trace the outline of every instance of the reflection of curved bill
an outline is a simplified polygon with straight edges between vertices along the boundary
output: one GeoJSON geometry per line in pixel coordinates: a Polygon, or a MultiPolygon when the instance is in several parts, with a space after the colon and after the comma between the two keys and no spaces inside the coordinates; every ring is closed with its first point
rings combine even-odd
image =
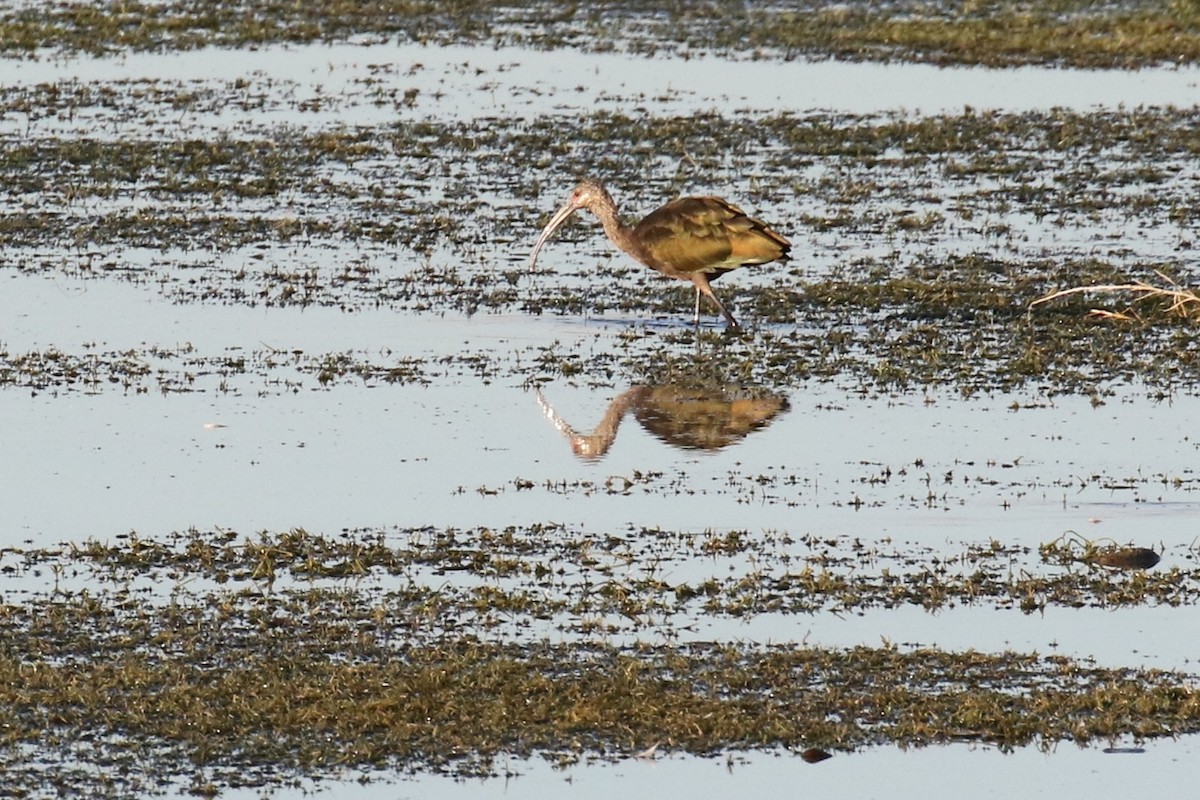
{"type": "Polygon", "coordinates": [[[544,414],[569,441],[574,453],[582,459],[597,460],[606,454],[615,440],[619,426],[627,412],[632,409],[635,417],[644,428],[669,445],[686,449],[718,450],[740,440],[753,431],[766,426],[776,416],[789,408],[785,398],[772,395],[754,395],[733,387],[700,388],[671,385],[657,386],[633,386],[611,402],[600,422],[590,434],[580,434],[561,417],[537,389],[536,398],[544,414]]]}
{"type": "Polygon", "coordinates": [[[575,455],[585,460],[597,460],[605,455],[615,439],[618,428],[627,410],[636,400],[638,395],[646,390],[642,387],[635,386],[614,399],[607,409],[603,418],[591,434],[579,434],[551,407],[539,390],[535,390],[537,400],[544,414],[568,440],[575,455]]]}

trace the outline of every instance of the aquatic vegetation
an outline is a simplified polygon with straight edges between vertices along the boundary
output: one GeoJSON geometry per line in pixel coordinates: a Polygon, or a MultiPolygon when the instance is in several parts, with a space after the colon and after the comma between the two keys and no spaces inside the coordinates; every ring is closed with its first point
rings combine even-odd
{"type": "MultiPolygon", "coordinates": [[[[1191,107],[863,115],[725,108],[686,114],[634,95],[595,109],[511,118],[430,116],[443,77],[371,64],[335,94],[259,73],[223,80],[71,78],[0,85],[0,225],[6,278],[83,291],[117,286],[193,310],[229,306],[324,319],[379,310],[414,324],[488,314],[522,319],[533,334],[428,343],[404,329],[404,350],[254,342],[199,344],[137,332],[127,344],[0,341],[0,391],[13,398],[112,393],[251,397],[505,383],[507,389],[572,386],[619,387],[628,411],[665,446],[721,447],[781,415],[794,391],[821,381],[850,394],[906,399],[1017,390],[1011,412],[1075,392],[1101,406],[1119,391],[1165,398],[1200,387],[1192,248],[1200,111],[1191,107]],[[565,175],[601,177],[641,209],[678,195],[721,193],[770,220],[797,245],[793,263],[744,269],[722,286],[748,330],[738,338],[672,321],[689,297],[618,259],[590,233],[566,227],[552,277],[524,271],[544,209],[565,175]],[[1095,312],[1086,294],[1107,289],[1143,298],[1095,312]],[[645,387],[736,387],[715,397],[645,387]],[[585,334],[561,337],[563,318],[591,320],[585,334]]],[[[1196,675],[1031,653],[954,651],[917,644],[837,647],[751,641],[744,626],[886,614],[989,613],[1034,622],[1040,614],[1191,606],[1200,601],[1196,552],[1177,543],[1090,541],[1066,535],[1037,548],[1000,541],[917,541],[756,528],[681,530],[638,524],[590,529],[551,523],[416,528],[411,518],[384,529],[145,532],[81,531],[72,543],[0,549],[0,707],[5,711],[0,767],[8,794],[134,796],[182,788],[198,796],[332,776],[436,772],[465,776],[520,770],[500,757],[543,757],[557,766],[659,753],[783,752],[807,761],[862,748],[979,741],[1003,750],[1171,737],[1200,732],[1196,675]]],[[[457,43],[770,59],[906,59],[938,64],[1136,66],[1200,61],[1197,3],[898,3],[792,4],[613,2],[587,4],[413,0],[385,3],[161,2],[20,4],[0,10],[0,56],[12,60],[330,42],[457,43]]],[[[939,513],[988,491],[1002,507],[1025,494],[1096,486],[1132,498],[1200,490],[1192,471],[1016,475],[1016,460],[945,470],[917,459],[856,465],[820,501],[845,514],[899,507],[939,513]]],[[[819,476],[736,463],[706,486],[685,467],[560,476],[519,466],[483,479],[467,471],[444,494],[501,506],[508,500],[720,497],[736,510],[811,507],[819,476]]],[[[451,81],[491,80],[466,66],[451,81]]]]}
{"type": "Polygon", "coordinates": [[[538,756],[561,763],[629,757],[657,742],[659,752],[712,753],[730,749],[847,750],[883,743],[917,746],[956,741],[988,742],[1003,748],[1200,733],[1200,708],[1193,676],[1155,670],[1102,668],[1065,657],[891,646],[836,648],[791,644],[718,643],[696,638],[650,645],[654,632],[680,631],[688,617],[855,609],[901,601],[934,609],[959,602],[1013,606],[1022,595],[1044,604],[1196,602],[1196,571],[1162,573],[1174,594],[1158,596],[1162,583],[1125,580],[1100,572],[1038,567],[1021,548],[967,545],[959,559],[931,559],[922,546],[746,532],[638,530],[598,535],[547,524],[525,528],[362,530],[327,536],[299,529],[244,535],[232,530],[182,531],[160,540],[135,533],[51,549],[5,550],[0,565],[10,581],[44,569],[62,577],[52,592],[9,593],[0,608],[0,701],[7,710],[6,745],[0,752],[9,788],[36,789],[46,760],[69,762],[78,740],[92,741],[126,791],[162,785],[161,780],[205,781],[212,789],[266,784],[296,772],[317,777],[343,770],[432,770],[461,774],[494,774],[497,755],[538,756]],[[712,578],[670,582],[650,563],[712,558],[712,578]],[[559,627],[564,636],[554,645],[537,633],[540,619],[559,627]],[[36,764],[21,745],[37,746],[36,764]]]}
{"type": "MultiPolygon", "coordinates": [[[[663,173],[646,176],[641,194],[660,198],[679,191],[703,192],[710,172],[752,175],[747,199],[791,236],[810,237],[790,266],[746,267],[721,288],[752,331],[746,341],[710,345],[704,364],[695,363],[690,325],[657,337],[632,337],[622,357],[598,348],[552,359],[534,353],[515,362],[488,351],[406,356],[395,361],[359,354],[251,355],[247,364],[273,387],[330,387],[348,378],[410,382],[445,373],[538,382],[562,378],[611,384],[660,383],[701,371],[777,389],[825,379],[872,391],[949,384],[966,394],[1033,386],[1044,392],[1104,395],[1114,386],[1137,382],[1159,397],[1195,389],[1197,331],[1176,296],[1136,289],[1173,281],[1179,294],[1195,279],[1186,263],[1162,261],[1161,248],[1183,246],[1194,214],[1186,168],[1200,151],[1196,109],[1133,109],[1106,112],[976,113],[914,118],[778,114],[759,116],[636,117],[608,113],[524,122],[399,122],[383,133],[375,129],[279,130],[239,138],[183,139],[150,133],[143,140],[37,137],[0,152],[0,176],[10,212],[0,216],[10,269],[87,280],[120,280],[150,285],[175,302],[279,307],[380,308],[415,314],[515,314],[611,317],[619,327],[659,315],[677,318],[685,293],[627,264],[596,263],[608,246],[594,241],[566,253],[552,275],[529,276],[517,266],[536,238],[539,185],[557,185],[562,172],[534,158],[561,137],[590,140],[598,153],[631,152],[659,136],[675,142],[698,171],[681,182],[663,173]],[[438,171],[445,159],[512,196],[480,216],[476,194],[464,195],[438,171]],[[1079,286],[1128,286],[1146,296],[1131,313],[1115,308],[1090,319],[1079,286]],[[1133,232],[1119,245],[1097,253],[1093,240],[1110,227],[1133,232]],[[1068,240],[1051,250],[1035,232],[1050,227],[1068,240]],[[511,163],[532,164],[531,180],[513,184],[511,163]],[[155,202],[133,208],[123,199],[149,193],[155,202]],[[63,259],[47,260],[43,249],[66,245],[63,259]]],[[[0,384],[40,388],[87,385],[88,390],[203,390],[199,375],[230,371],[222,353],[190,353],[198,369],[150,370],[162,353],[3,353],[0,384]]],[[[121,85],[100,99],[86,83],[0,89],[0,107],[33,109],[102,101],[123,115],[146,103],[211,109],[245,92],[233,83],[211,95],[180,86],[121,85]]],[[[628,179],[620,165],[582,159],[580,152],[562,153],[563,169],[628,179]]]]}
{"type": "Polygon", "coordinates": [[[191,49],[204,46],[249,47],[273,43],[302,43],[356,40],[511,45],[549,49],[575,48],[640,53],[717,53],[746,57],[922,60],[940,64],[978,64],[1008,66],[1033,63],[1133,67],[1157,64],[1195,63],[1200,57],[1200,13],[1193,2],[1171,0],[1125,5],[1052,0],[1011,4],[893,3],[882,6],[858,0],[831,7],[819,2],[761,6],[725,0],[706,3],[702,14],[670,2],[602,2],[582,7],[516,0],[503,2],[410,0],[382,5],[330,1],[316,7],[257,0],[250,2],[175,0],[160,3],[124,2],[116,14],[103,3],[69,2],[43,8],[22,6],[0,15],[0,49],[14,55],[49,49],[103,54],[121,50],[191,49]]]}

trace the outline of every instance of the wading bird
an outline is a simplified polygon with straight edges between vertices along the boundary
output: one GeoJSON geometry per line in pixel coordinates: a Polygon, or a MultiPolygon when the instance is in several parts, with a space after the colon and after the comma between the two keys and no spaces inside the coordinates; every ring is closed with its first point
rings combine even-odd
{"type": "Polygon", "coordinates": [[[620,221],[615,203],[603,185],[594,180],[584,180],[573,189],[564,205],[555,213],[535,243],[530,260],[530,270],[534,268],[538,254],[551,235],[578,209],[588,209],[599,219],[608,238],[619,248],[643,264],[667,276],[692,282],[696,289],[695,323],[699,321],[700,294],[708,296],[723,316],[729,328],[738,328],[738,322],[712,291],[710,283],[736,267],[788,259],[790,242],[759,220],[749,217],[739,208],[720,198],[709,196],[678,198],[652,212],[631,229],[620,221]]]}

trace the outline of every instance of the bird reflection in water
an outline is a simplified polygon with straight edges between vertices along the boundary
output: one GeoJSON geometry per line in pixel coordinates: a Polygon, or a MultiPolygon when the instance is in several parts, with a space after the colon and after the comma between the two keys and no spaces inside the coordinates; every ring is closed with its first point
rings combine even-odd
{"type": "Polygon", "coordinates": [[[580,434],[556,412],[538,389],[535,396],[544,414],[568,440],[575,455],[584,460],[594,461],[604,457],[614,442],[621,423],[630,410],[642,427],[667,444],[683,449],[717,450],[739,441],[751,432],[762,428],[788,409],[788,401],[783,397],[767,394],[756,394],[737,387],[688,387],[677,385],[644,386],[638,385],[627,390],[611,402],[599,424],[588,434],[580,434]]]}

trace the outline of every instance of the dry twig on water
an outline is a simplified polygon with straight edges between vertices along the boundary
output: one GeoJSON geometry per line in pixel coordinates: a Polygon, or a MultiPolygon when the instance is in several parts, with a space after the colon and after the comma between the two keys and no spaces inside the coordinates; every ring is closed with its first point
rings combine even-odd
{"type": "MultiPolygon", "coordinates": [[[[1156,286],[1139,280],[1124,284],[1107,284],[1076,287],[1057,291],[1030,303],[1030,308],[1069,295],[1084,293],[1131,293],[1135,295],[1134,302],[1149,298],[1156,298],[1170,300],[1167,314],[1177,314],[1186,318],[1200,318],[1200,294],[1193,290],[1180,287],[1177,283],[1159,271],[1155,273],[1168,283],[1168,287],[1156,286]]],[[[1132,318],[1130,314],[1099,309],[1091,309],[1090,315],[1111,319],[1128,320],[1132,318]]]]}

